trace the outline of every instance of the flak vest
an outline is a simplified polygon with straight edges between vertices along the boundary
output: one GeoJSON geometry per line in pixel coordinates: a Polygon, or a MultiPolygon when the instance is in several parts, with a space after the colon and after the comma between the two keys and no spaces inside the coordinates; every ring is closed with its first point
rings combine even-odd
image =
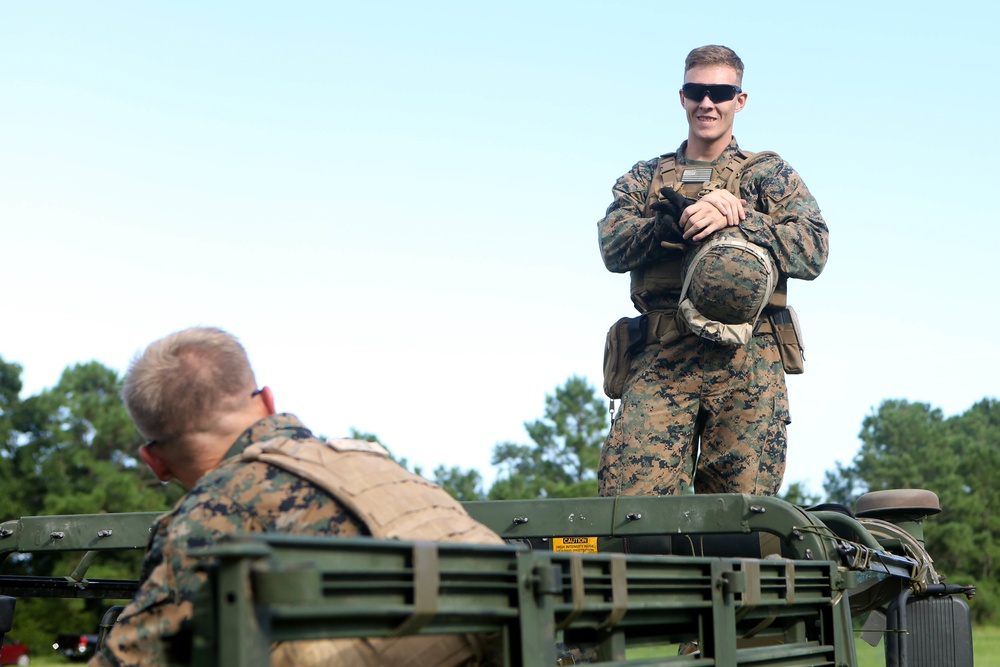
{"type": "Polygon", "coordinates": [[[407,540],[426,540],[471,543],[504,543],[498,535],[470,517],[460,503],[437,485],[401,467],[390,459],[386,450],[376,443],[347,439],[338,439],[325,442],[314,439],[275,438],[248,446],[241,455],[242,460],[258,460],[277,466],[309,481],[324,490],[351,510],[368,528],[373,537],[407,540]]]}
{"type": "MultiPolygon", "coordinates": [[[[502,544],[503,540],[494,532],[470,517],[459,502],[437,485],[406,470],[391,460],[386,450],[376,443],[349,439],[339,439],[325,442],[314,439],[275,438],[250,445],[232,463],[260,461],[280,468],[309,481],[328,493],[357,516],[367,527],[373,537],[417,541],[502,544]]],[[[406,667],[452,667],[476,665],[485,651],[482,638],[470,635],[413,635],[376,639],[307,641],[278,644],[272,654],[272,665],[331,664],[368,667],[387,665],[406,667]]]]}
{"type": "MultiPolygon", "coordinates": [[[[612,400],[621,399],[631,366],[631,360],[644,346],[657,343],[667,345],[682,336],[694,333],[702,337],[711,337],[733,344],[744,344],[751,335],[770,333],[776,338],[784,371],[789,374],[803,373],[803,347],[797,316],[787,304],[787,278],[779,274],[768,278],[774,286],[769,298],[758,313],[754,323],[732,327],[709,321],[690,309],[683,299],[687,291],[684,273],[685,263],[696,261],[699,251],[708,249],[714,241],[703,244],[699,250],[683,244],[663,241],[660,246],[665,250],[663,256],[631,271],[631,299],[641,316],[620,318],[608,331],[604,353],[604,392],[612,400]]],[[[756,159],[778,155],[771,151],[756,153],[740,150],[726,163],[712,167],[684,167],[679,172],[675,152],[659,157],[641,214],[648,218],[655,215],[652,205],[661,200],[660,189],[668,187],[690,199],[699,199],[714,190],[725,189],[739,198],[742,174],[756,159]]]]}
{"type": "MultiPolygon", "coordinates": [[[[778,155],[770,151],[755,153],[738,149],[736,154],[724,164],[713,167],[683,167],[679,170],[676,161],[676,153],[668,153],[658,159],[656,170],[647,191],[647,196],[642,213],[643,217],[653,217],[655,213],[651,206],[662,199],[658,192],[666,186],[688,198],[697,200],[716,189],[726,189],[739,199],[741,178],[746,169],[757,159],[778,155]]],[[[630,272],[632,301],[641,313],[646,314],[663,307],[663,301],[672,301],[675,309],[678,296],[683,286],[683,270],[686,254],[689,248],[680,244],[663,244],[667,252],[665,257],[646,264],[630,272]]],[[[787,278],[779,275],[774,291],[767,303],[767,307],[784,308],[787,304],[787,278]]]]}

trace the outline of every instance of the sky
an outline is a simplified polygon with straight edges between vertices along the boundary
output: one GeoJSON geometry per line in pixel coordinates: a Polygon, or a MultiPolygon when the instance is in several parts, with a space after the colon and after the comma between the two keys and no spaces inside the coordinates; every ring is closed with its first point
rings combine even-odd
{"type": "Polygon", "coordinates": [[[545,398],[574,374],[601,388],[604,335],[617,318],[632,315],[627,276],[607,272],[598,253],[597,224],[611,200],[611,187],[635,162],[675,150],[688,133],[677,95],[688,50],[711,42],[733,47],[746,64],[747,107],[736,117],[735,136],[746,150],[775,150],[797,170],[817,199],[830,229],[830,260],[817,281],[791,281],[788,293],[803,326],[807,372],[788,378],[792,420],[785,481],[821,494],[824,473],[856,455],[862,421],[887,398],[924,402],[951,416],[1000,393],[997,299],[996,116],[1000,101],[993,33],[1000,11],[995,3],[613,2],[373,2],[12,2],[0,4],[0,224],[4,273],[0,358],[23,365],[24,398],[55,385],[66,366],[94,359],[121,372],[151,340],[192,325],[219,326],[237,335],[248,350],[260,384],[274,389],[278,409],[296,414],[317,433],[334,437],[355,429],[376,434],[396,454],[428,472],[441,465],[476,469],[490,482],[492,446],[502,441],[529,442],[523,424],[543,416],[545,398]]]}

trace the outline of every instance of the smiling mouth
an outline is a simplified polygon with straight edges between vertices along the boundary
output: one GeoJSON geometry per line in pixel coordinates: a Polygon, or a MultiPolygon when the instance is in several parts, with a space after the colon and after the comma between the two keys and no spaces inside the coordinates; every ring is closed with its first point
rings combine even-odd
{"type": "Polygon", "coordinates": [[[716,117],[706,116],[697,116],[697,119],[702,122],[712,122],[718,119],[716,117]]]}

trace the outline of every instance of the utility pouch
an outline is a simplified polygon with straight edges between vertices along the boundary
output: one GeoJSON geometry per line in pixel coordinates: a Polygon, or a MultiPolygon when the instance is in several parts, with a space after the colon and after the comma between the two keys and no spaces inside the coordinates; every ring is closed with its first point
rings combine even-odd
{"type": "Polygon", "coordinates": [[[610,328],[606,340],[604,360],[604,392],[610,399],[619,399],[622,395],[631,360],[635,353],[645,345],[648,325],[648,319],[646,315],[633,318],[621,318],[610,328]]]}
{"type": "Polygon", "coordinates": [[[783,308],[771,310],[767,316],[771,326],[779,351],[785,374],[800,374],[804,372],[804,348],[802,335],[797,315],[790,305],[783,308]]]}

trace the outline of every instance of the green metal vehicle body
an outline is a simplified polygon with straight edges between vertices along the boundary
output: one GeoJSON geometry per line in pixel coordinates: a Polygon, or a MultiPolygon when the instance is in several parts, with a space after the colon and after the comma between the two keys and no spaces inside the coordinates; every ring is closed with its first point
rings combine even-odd
{"type": "MultiPolygon", "coordinates": [[[[503,501],[466,503],[469,513],[507,539],[508,545],[467,545],[257,534],[228,536],[202,552],[210,583],[194,606],[196,617],[187,652],[189,665],[267,665],[272,641],[436,633],[494,633],[501,665],[547,667],[557,664],[557,646],[573,646],[603,665],[667,664],[855,667],[854,622],[861,615],[885,619],[886,665],[972,665],[972,649],[967,606],[959,594],[971,591],[939,582],[921,543],[920,516],[887,512],[880,518],[859,518],[835,508],[806,510],[775,498],[733,494],[503,501]],[[678,653],[678,646],[697,647],[694,653],[678,653]]],[[[62,578],[0,577],[0,631],[9,631],[15,598],[27,596],[76,597],[128,600],[137,582],[87,579],[86,571],[103,550],[145,548],[155,513],[24,517],[0,524],[0,559],[19,552],[80,551],[79,566],[62,578]]]]}

